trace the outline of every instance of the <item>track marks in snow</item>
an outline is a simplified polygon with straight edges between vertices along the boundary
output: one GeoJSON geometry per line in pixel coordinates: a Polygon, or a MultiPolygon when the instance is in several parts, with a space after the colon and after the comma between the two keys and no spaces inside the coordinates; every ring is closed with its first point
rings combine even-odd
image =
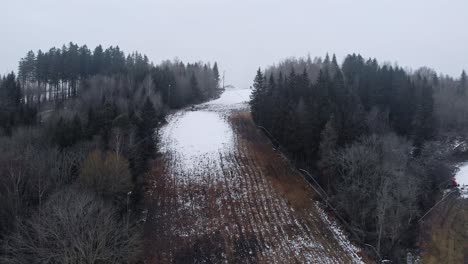
{"type": "MultiPolygon", "coordinates": [[[[151,187],[147,194],[148,217],[145,229],[147,259],[149,263],[336,263],[359,263],[356,252],[344,235],[335,233],[332,223],[315,203],[313,191],[307,188],[301,177],[281,158],[275,153],[266,140],[255,128],[248,114],[241,111],[246,106],[233,98],[223,98],[201,106],[198,112],[183,111],[173,114],[161,132],[162,155],[155,163],[148,179],[151,187]],[[223,102],[233,103],[223,107],[223,102]]],[[[237,95],[248,94],[243,91],[230,94],[237,95]]]]}

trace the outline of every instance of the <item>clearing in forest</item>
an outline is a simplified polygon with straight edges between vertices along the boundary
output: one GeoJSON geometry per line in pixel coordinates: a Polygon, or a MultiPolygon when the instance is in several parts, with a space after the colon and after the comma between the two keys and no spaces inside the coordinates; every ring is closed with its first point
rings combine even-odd
{"type": "Polygon", "coordinates": [[[256,128],[251,119],[246,102],[251,90],[229,89],[219,99],[175,113],[169,117],[168,124],[161,129],[161,157],[156,160],[149,177],[151,186],[146,198],[149,211],[145,228],[146,248],[147,263],[361,263],[357,250],[341,232],[338,226],[328,218],[314,198],[315,194],[302,177],[272,147],[267,140],[256,128]]]}

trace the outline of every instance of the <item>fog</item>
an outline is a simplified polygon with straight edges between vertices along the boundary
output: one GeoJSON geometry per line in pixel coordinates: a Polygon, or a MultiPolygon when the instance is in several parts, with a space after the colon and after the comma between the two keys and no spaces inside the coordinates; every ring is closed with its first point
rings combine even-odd
{"type": "Polygon", "coordinates": [[[0,75],[17,69],[18,60],[29,50],[48,49],[53,46],[61,46],[71,41],[80,45],[86,44],[91,48],[99,44],[106,46],[118,44],[125,52],[138,51],[144,53],[155,63],[167,59],[178,58],[183,61],[218,61],[221,71],[226,70],[226,83],[241,87],[250,86],[257,67],[264,67],[290,56],[323,56],[326,52],[335,53],[340,60],[348,53],[357,52],[366,57],[373,57],[415,69],[420,66],[428,66],[438,71],[458,77],[463,68],[468,69],[468,0],[441,1],[437,0],[381,0],[301,1],[297,0],[285,1],[264,0],[258,1],[239,0],[233,1],[209,0],[134,1],[86,0],[73,1],[53,0],[34,1],[16,0],[2,2],[0,21],[0,75]]]}

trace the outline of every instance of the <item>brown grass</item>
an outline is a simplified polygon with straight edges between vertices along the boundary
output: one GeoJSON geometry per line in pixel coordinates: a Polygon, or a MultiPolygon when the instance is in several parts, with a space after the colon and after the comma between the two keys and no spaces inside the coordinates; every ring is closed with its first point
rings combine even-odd
{"type": "Polygon", "coordinates": [[[235,133],[235,149],[219,155],[219,159],[214,162],[221,162],[221,171],[212,170],[213,161],[208,160],[193,172],[197,177],[198,182],[188,182],[184,180],[187,175],[178,175],[178,171],[174,169],[178,164],[177,158],[168,153],[156,161],[150,179],[151,187],[147,197],[149,214],[145,230],[147,259],[147,263],[293,263],[333,261],[337,263],[351,263],[351,258],[343,249],[318,214],[314,204],[316,196],[312,189],[308,187],[304,179],[273,149],[268,140],[254,125],[249,113],[239,112],[229,115],[228,120],[235,133]]]}
{"type": "Polygon", "coordinates": [[[423,263],[434,264],[444,263],[449,264],[468,263],[468,204],[467,200],[452,198],[445,201],[434,210],[421,228],[425,230],[425,235],[422,239],[422,246],[423,253],[422,255],[423,263]]]}
{"type": "Polygon", "coordinates": [[[316,199],[316,194],[308,188],[303,179],[288,162],[275,151],[265,136],[258,130],[253,122],[250,113],[244,112],[231,115],[229,120],[240,137],[240,145],[248,149],[254,155],[265,174],[268,178],[275,189],[281,193],[283,197],[286,197],[289,203],[295,210],[300,211],[306,210],[310,208],[310,201],[316,199]]]}

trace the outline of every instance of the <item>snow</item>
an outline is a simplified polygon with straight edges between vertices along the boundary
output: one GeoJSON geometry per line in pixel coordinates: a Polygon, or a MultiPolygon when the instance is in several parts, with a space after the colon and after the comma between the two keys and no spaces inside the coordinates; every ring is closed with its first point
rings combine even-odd
{"type": "Polygon", "coordinates": [[[315,206],[321,217],[333,234],[335,238],[343,248],[347,251],[349,255],[351,255],[354,261],[354,263],[364,263],[359,255],[357,254],[360,250],[350,242],[346,235],[344,234],[342,229],[338,225],[335,221],[329,219],[327,215],[320,206],[321,205],[317,202],[316,201],[315,206]]]}
{"type": "Polygon", "coordinates": [[[217,99],[209,102],[204,105],[232,105],[246,102],[250,100],[251,89],[240,89],[232,88],[230,89],[226,89],[224,93],[217,99]]]}
{"type": "Polygon", "coordinates": [[[459,188],[461,193],[461,197],[466,198],[468,198],[468,162],[465,162],[458,165],[458,167],[459,169],[455,176],[456,180],[459,185],[459,188]]]}
{"type": "Polygon", "coordinates": [[[178,159],[182,168],[189,169],[189,170],[202,163],[207,155],[214,155],[223,150],[231,149],[233,145],[233,137],[232,130],[224,119],[216,113],[205,111],[185,111],[175,114],[169,121],[169,125],[164,128],[161,133],[161,141],[170,144],[163,144],[161,151],[164,152],[168,151],[178,155],[178,159]]]}
{"type": "Polygon", "coordinates": [[[250,89],[242,89],[232,88],[226,90],[218,99],[196,106],[193,111],[189,108],[178,112],[169,117],[168,124],[161,131],[161,153],[170,153],[176,158],[178,165],[177,172],[193,178],[192,180],[197,181],[197,176],[192,172],[201,166],[205,166],[220,169],[220,164],[208,164],[206,163],[212,161],[216,162],[220,153],[227,153],[231,152],[234,145],[234,141],[233,132],[226,119],[226,115],[230,110],[243,108],[243,105],[247,105],[251,91],[250,89]]]}
{"type": "Polygon", "coordinates": [[[287,198],[280,193],[271,180],[279,176],[283,169],[288,169],[288,163],[276,159],[266,168],[262,161],[249,147],[250,142],[237,133],[228,121],[231,114],[248,109],[247,102],[251,93],[251,89],[227,89],[218,99],[181,110],[169,116],[167,125],[160,129],[161,162],[153,168],[155,172],[149,196],[151,204],[147,223],[150,226],[152,241],[157,249],[155,254],[172,261],[175,256],[200,239],[215,240],[218,236],[213,236],[216,232],[224,239],[226,248],[222,253],[223,257],[236,255],[246,262],[253,258],[260,263],[362,263],[355,248],[334,222],[330,221],[320,208],[315,209],[311,198],[309,211],[303,214],[292,207],[287,198]]]}
{"type": "Polygon", "coordinates": [[[457,183],[461,185],[468,185],[468,162],[466,162],[461,164],[457,167],[459,167],[459,171],[456,174],[457,183]]]}

